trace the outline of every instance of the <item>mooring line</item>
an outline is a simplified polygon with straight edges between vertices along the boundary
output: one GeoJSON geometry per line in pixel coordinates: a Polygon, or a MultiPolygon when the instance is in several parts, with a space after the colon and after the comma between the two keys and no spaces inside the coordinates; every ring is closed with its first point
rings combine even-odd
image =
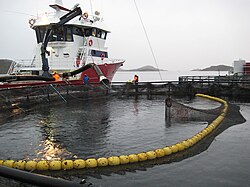
{"type": "Polygon", "coordinates": [[[139,18],[143,28],[144,32],[150,48],[150,50],[152,54],[153,58],[158,70],[160,77],[161,80],[163,80],[160,72],[159,68],[154,52],[150,41],[148,35],[144,24],[140,13],[139,9],[137,5],[136,0],[134,0],[134,2],[139,18]]]}
{"type": "Polygon", "coordinates": [[[62,99],[63,101],[67,103],[67,101],[58,91],[51,83],[50,85],[55,91],[62,99]]]}

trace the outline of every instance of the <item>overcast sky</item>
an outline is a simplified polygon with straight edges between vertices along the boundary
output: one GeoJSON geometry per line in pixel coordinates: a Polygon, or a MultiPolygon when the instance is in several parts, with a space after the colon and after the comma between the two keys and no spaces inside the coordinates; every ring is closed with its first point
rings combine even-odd
{"type": "MultiPolygon", "coordinates": [[[[222,64],[228,65],[232,65],[233,61],[240,58],[250,61],[250,0],[143,0],[136,0],[143,21],[153,50],[158,64],[159,68],[169,70],[188,70],[222,64]]],[[[123,68],[127,69],[140,67],[146,65],[156,66],[133,0],[92,0],[93,9],[101,11],[105,21],[111,32],[107,39],[107,45],[109,48],[110,57],[126,59],[126,62],[123,68]]],[[[35,14],[54,11],[48,5],[54,3],[54,0],[0,0],[0,23],[1,27],[0,34],[0,58],[21,59],[31,59],[36,41],[35,35],[33,30],[29,28],[28,20],[35,14]]],[[[82,10],[90,12],[90,0],[63,0],[64,5],[70,8],[79,2],[82,6],[82,10]]]]}

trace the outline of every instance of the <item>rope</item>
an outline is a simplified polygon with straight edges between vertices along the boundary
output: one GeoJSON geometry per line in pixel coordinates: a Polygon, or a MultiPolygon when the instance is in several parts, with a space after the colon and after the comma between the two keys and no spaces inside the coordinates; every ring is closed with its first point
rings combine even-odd
{"type": "Polygon", "coordinates": [[[134,2],[138,15],[143,28],[144,32],[150,48],[150,50],[152,54],[153,58],[158,70],[160,78],[162,79],[160,80],[163,80],[160,72],[156,58],[154,54],[153,49],[150,42],[148,35],[146,31],[146,29],[142,20],[142,18],[140,14],[140,12],[136,3],[136,0],[134,0],[134,2]]]}
{"type": "Polygon", "coordinates": [[[51,83],[50,85],[57,94],[61,97],[64,102],[68,102],[66,100],[59,92],[51,83]]]}

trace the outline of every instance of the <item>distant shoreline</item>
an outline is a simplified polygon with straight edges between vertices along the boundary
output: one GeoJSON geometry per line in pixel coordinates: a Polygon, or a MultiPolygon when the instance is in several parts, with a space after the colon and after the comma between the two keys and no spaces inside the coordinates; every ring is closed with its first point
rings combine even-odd
{"type": "MultiPolygon", "coordinates": [[[[133,69],[125,69],[119,68],[118,71],[121,72],[135,72],[133,71],[142,72],[148,72],[152,71],[150,72],[161,71],[169,71],[167,70],[159,69],[152,66],[144,66],[139,68],[133,69]]],[[[201,69],[197,69],[187,70],[188,71],[232,71],[233,69],[233,67],[224,65],[218,65],[216,66],[212,66],[205,68],[201,69]]]]}
{"type": "Polygon", "coordinates": [[[142,72],[149,71],[166,71],[168,70],[159,69],[152,66],[146,65],[148,66],[139,67],[141,68],[131,69],[127,70],[119,68],[118,71],[138,71],[142,72]]]}
{"type": "Polygon", "coordinates": [[[121,69],[123,70],[117,70],[120,72],[132,72],[136,71],[141,72],[149,72],[162,71],[169,71],[167,70],[160,70],[162,69],[158,70],[143,70],[133,69],[127,70],[121,69]]]}

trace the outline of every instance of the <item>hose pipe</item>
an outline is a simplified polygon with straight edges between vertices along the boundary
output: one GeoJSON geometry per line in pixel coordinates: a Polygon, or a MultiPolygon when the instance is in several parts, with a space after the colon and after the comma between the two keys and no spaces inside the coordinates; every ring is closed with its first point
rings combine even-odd
{"type": "Polygon", "coordinates": [[[104,85],[109,85],[110,83],[110,81],[105,77],[100,69],[97,65],[93,63],[93,68],[97,74],[99,78],[99,82],[104,85]]]}
{"type": "Polygon", "coordinates": [[[94,68],[92,69],[96,72],[97,76],[98,74],[99,82],[104,85],[109,85],[110,83],[110,82],[103,74],[99,67],[94,63],[89,63],[89,64],[82,66],[82,67],[71,72],[67,72],[63,73],[63,77],[65,78],[68,77],[73,76],[82,72],[90,68],[94,68]]]}

